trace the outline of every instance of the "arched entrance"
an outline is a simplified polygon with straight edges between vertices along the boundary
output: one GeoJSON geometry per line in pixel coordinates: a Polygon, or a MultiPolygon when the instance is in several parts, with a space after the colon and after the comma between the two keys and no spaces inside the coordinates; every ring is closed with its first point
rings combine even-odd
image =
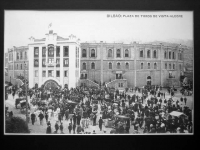
{"type": "Polygon", "coordinates": [[[49,89],[53,90],[57,88],[60,88],[59,84],[55,81],[53,80],[47,80],[44,84],[44,89],[49,90],[49,89]]]}
{"type": "Polygon", "coordinates": [[[151,85],[151,76],[147,76],[147,85],[151,85]]]}

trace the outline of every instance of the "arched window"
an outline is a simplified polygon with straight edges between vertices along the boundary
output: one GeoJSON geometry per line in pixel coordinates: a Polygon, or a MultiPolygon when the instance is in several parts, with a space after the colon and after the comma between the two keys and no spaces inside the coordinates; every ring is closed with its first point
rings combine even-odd
{"type": "Polygon", "coordinates": [[[143,57],[143,50],[140,50],[140,57],[143,57]]]}
{"type": "Polygon", "coordinates": [[[87,49],[83,49],[82,52],[82,57],[87,57],[86,50],[87,49]]]}
{"type": "Polygon", "coordinates": [[[83,70],[86,70],[86,63],[83,63],[83,70]]]}
{"type": "Polygon", "coordinates": [[[125,68],[128,69],[129,69],[129,63],[126,63],[125,68]]]}
{"type": "Polygon", "coordinates": [[[108,52],[108,57],[112,57],[112,49],[109,49],[108,52]]]}
{"type": "Polygon", "coordinates": [[[157,53],[155,49],[153,53],[153,58],[157,58],[157,53]]]}
{"type": "Polygon", "coordinates": [[[165,50],[164,57],[166,60],[167,58],[167,52],[165,50]]]}
{"type": "Polygon", "coordinates": [[[120,63],[118,61],[117,65],[117,69],[120,69],[120,63]]]}
{"type": "Polygon", "coordinates": [[[148,69],[150,69],[150,63],[148,63],[148,69]]]}
{"type": "Polygon", "coordinates": [[[127,48],[125,51],[125,57],[129,57],[129,52],[127,48]]]}
{"type": "Polygon", "coordinates": [[[169,64],[169,69],[171,69],[171,64],[169,64]]]}
{"type": "Polygon", "coordinates": [[[95,50],[93,48],[91,51],[91,57],[95,57],[95,50]]]}
{"type": "Polygon", "coordinates": [[[91,64],[91,69],[95,69],[95,63],[93,61],[91,64]]]}
{"type": "Polygon", "coordinates": [[[165,63],[165,69],[167,69],[167,63],[165,63]]]}
{"type": "Polygon", "coordinates": [[[173,51],[172,55],[172,58],[175,59],[175,53],[173,51]]]}
{"type": "Polygon", "coordinates": [[[35,59],[34,64],[35,67],[38,67],[39,65],[39,60],[37,59],[35,59]]]}
{"type": "Polygon", "coordinates": [[[121,57],[121,53],[120,49],[117,49],[117,57],[121,57]]]}
{"type": "Polygon", "coordinates": [[[171,59],[171,52],[169,52],[169,59],[171,59]]]}
{"type": "Polygon", "coordinates": [[[143,63],[141,63],[141,69],[143,69],[143,63]]]}
{"type": "Polygon", "coordinates": [[[175,69],[175,64],[173,64],[173,69],[175,69]]]}
{"type": "Polygon", "coordinates": [[[110,61],[109,65],[109,69],[112,69],[112,63],[110,61]]]}
{"type": "Polygon", "coordinates": [[[50,56],[54,56],[54,47],[49,47],[48,50],[48,55],[50,56]]]}
{"type": "Polygon", "coordinates": [[[150,50],[148,50],[147,53],[147,58],[150,58],[150,50]]]}
{"type": "Polygon", "coordinates": [[[157,69],[157,63],[154,63],[154,69],[157,69]]]}

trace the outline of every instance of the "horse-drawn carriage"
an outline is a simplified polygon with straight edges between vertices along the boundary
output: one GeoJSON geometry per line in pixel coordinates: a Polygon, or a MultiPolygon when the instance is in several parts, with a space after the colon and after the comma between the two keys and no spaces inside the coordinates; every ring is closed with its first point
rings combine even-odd
{"type": "Polygon", "coordinates": [[[25,101],[27,100],[24,98],[17,98],[15,101],[15,106],[17,110],[18,107],[17,106],[22,103],[19,102],[26,100],[25,101]]]}

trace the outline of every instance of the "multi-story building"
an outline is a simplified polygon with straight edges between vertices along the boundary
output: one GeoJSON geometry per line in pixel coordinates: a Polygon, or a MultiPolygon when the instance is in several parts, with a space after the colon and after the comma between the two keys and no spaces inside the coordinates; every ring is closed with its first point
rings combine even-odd
{"type": "Polygon", "coordinates": [[[24,77],[24,65],[26,72],[25,76],[29,81],[29,87],[31,88],[37,86],[39,87],[43,85],[48,88],[68,86],[70,88],[81,84],[94,86],[105,85],[109,87],[119,88],[134,87],[140,87],[149,84],[167,86],[169,85],[180,86],[180,77],[183,73],[183,51],[188,48],[182,45],[176,46],[169,46],[161,44],[156,45],[150,44],[141,44],[134,42],[129,44],[119,43],[107,43],[103,42],[97,43],[79,43],[80,40],[73,35],[70,35],[67,39],[59,36],[50,29],[45,38],[41,39],[30,38],[30,44],[27,46],[11,48],[8,52],[9,57],[8,64],[8,76],[13,79],[20,75],[24,77]]]}
{"type": "Polygon", "coordinates": [[[60,86],[62,87],[67,86],[70,88],[73,87],[73,88],[77,86],[80,74],[79,63],[80,65],[80,58],[79,52],[80,48],[79,39],[77,39],[74,35],[70,35],[69,38],[64,38],[59,36],[55,33],[53,33],[53,30],[49,30],[49,32],[44,39],[36,39],[32,37],[30,39],[30,44],[28,44],[28,49],[29,49],[28,53],[29,57],[29,87],[41,87],[43,84],[45,87],[52,88],[60,86]]]}
{"type": "Polygon", "coordinates": [[[98,43],[81,43],[81,77],[80,84],[91,84],[95,85],[99,84],[120,89],[121,88],[131,87],[142,86],[149,84],[154,85],[160,85],[165,86],[172,85],[179,86],[180,75],[183,73],[183,53],[184,47],[180,45],[175,47],[161,45],[143,44],[139,44],[135,42],[129,44],[117,43],[105,43],[102,42],[98,43]]]}
{"type": "Polygon", "coordinates": [[[8,49],[8,73],[9,81],[14,84],[20,84],[20,81],[18,81],[18,77],[20,76],[24,77],[24,72],[25,74],[25,78],[28,79],[29,79],[29,75],[28,72],[29,67],[28,62],[29,64],[28,57],[28,46],[14,47],[16,46],[12,47],[14,48],[8,49]]]}
{"type": "Polygon", "coordinates": [[[8,80],[8,53],[5,53],[4,58],[5,58],[4,61],[4,66],[5,76],[5,80],[8,80]]]}

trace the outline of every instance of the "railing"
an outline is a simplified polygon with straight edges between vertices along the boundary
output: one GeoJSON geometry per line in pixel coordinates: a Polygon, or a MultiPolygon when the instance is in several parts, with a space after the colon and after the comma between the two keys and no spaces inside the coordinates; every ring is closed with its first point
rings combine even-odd
{"type": "Polygon", "coordinates": [[[112,81],[105,84],[107,88],[108,85],[120,80],[128,81],[126,80],[128,79],[116,79],[112,81]]]}
{"type": "Polygon", "coordinates": [[[89,85],[93,85],[94,86],[99,87],[99,84],[96,83],[88,79],[84,79],[86,80],[84,82],[89,85]]]}

